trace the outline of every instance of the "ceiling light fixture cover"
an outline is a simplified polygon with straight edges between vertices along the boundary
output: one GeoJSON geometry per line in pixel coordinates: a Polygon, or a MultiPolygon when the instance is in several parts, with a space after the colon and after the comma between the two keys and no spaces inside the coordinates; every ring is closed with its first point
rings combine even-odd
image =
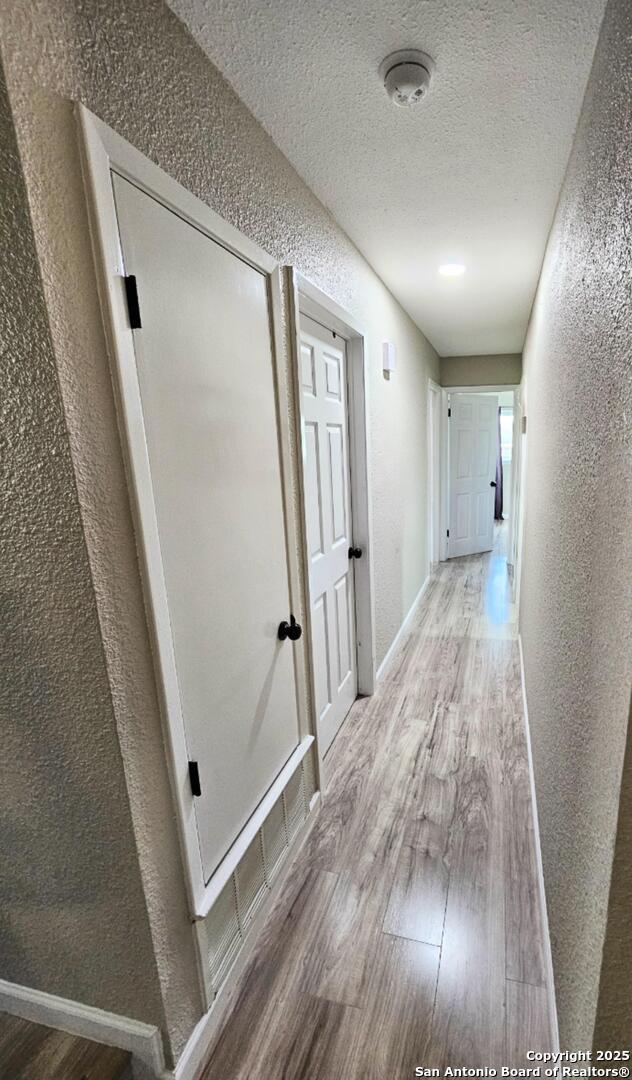
{"type": "Polygon", "coordinates": [[[439,266],[439,273],[444,276],[454,277],[463,275],[466,269],[465,265],[460,263],[446,263],[439,266]]]}
{"type": "Polygon", "coordinates": [[[399,107],[409,107],[419,102],[429,90],[432,76],[435,68],[434,62],[429,55],[419,50],[407,49],[389,54],[381,63],[379,73],[389,97],[399,107]]]}

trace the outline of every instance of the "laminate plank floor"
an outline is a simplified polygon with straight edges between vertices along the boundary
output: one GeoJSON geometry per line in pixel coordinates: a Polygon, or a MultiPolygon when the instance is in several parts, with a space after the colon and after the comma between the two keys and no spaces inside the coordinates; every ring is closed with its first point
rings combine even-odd
{"type": "Polygon", "coordinates": [[[434,573],[414,618],[374,697],[357,700],[327,757],[324,805],[269,917],[253,955],[234,991],[201,1080],[402,1080],[415,1076],[415,1067],[524,1065],[527,1051],[552,1049],[544,968],[545,944],[538,890],[516,626],[504,548],[506,526],[500,526],[493,552],[442,563],[434,573]]]}
{"type": "Polygon", "coordinates": [[[91,1040],[76,1036],[0,1012],[0,1080],[131,1080],[130,1054],[119,1049],[101,1045],[91,1040]]]}

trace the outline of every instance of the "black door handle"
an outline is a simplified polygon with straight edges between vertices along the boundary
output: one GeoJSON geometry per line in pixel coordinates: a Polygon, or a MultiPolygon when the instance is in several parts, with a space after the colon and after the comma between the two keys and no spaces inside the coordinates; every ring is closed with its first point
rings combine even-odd
{"type": "Polygon", "coordinates": [[[278,629],[278,637],[282,642],[288,638],[292,641],[298,640],[302,634],[302,628],[296,621],[292,614],[290,617],[290,624],[286,621],[281,622],[278,629]]]}
{"type": "Polygon", "coordinates": [[[497,483],[495,481],[491,481],[490,484],[491,487],[495,488],[497,487],[497,483]]]}
{"type": "Polygon", "coordinates": [[[358,559],[362,557],[362,549],[355,547],[350,547],[348,553],[349,560],[353,558],[358,559]]]}

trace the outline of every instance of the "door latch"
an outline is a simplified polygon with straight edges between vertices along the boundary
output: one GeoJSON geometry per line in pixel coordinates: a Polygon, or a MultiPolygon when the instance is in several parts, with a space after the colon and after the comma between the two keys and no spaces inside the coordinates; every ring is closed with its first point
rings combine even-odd
{"type": "Polygon", "coordinates": [[[192,794],[195,798],[201,796],[201,786],[198,763],[197,761],[190,760],[188,764],[189,776],[192,794]]]}
{"type": "Polygon", "coordinates": [[[298,640],[302,635],[302,628],[296,621],[292,614],[290,617],[290,622],[284,621],[281,622],[278,629],[278,636],[279,640],[283,641],[289,638],[292,642],[298,640]]]}

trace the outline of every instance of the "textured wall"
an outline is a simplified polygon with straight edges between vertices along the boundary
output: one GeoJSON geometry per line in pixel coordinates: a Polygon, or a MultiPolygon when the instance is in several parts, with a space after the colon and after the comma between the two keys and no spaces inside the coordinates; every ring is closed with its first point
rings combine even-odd
{"type": "MultiPolygon", "coordinates": [[[[385,654],[427,572],[425,512],[425,429],[427,377],[439,378],[438,356],[168,9],[157,0],[26,0],[18,5],[0,0],[2,49],[31,208],[76,477],[142,873],[169,1028],[177,1052],[201,1010],[171,801],[166,776],[149,648],[94,277],[70,98],[79,100],[280,261],[292,263],[365,322],[369,343],[371,436],[378,664],[385,654]],[[398,370],[388,383],[382,379],[380,357],[382,339],[398,345],[398,370]]],[[[81,669],[86,694],[93,692],[91,665],[81,669]]]]}
{"type": "MultiPolygon", "coordinates": [[[[627,0],[610,0],[547,252],[524,351],[528,425],[528,464],[521,626],[562,1044],[573,1048],[590,1047],[593,1036],[632,677],[632,473],[631,461],[632,369],[632,315],[629,217],[632,194],[631,142],[632,138],[632,8],[627,0]]],[[[632,834],[627,832],[628,862],[632,834]]],[[[632,996],[628,966],[628,1002],[632,996]]]]}
{"type": "Polygon", "coordinates": [[[632,906],[632,705],[628,722],[627,746],[622,777],[617,834],[611,880],[606,930],[602,963],[594,1041],[594,1049],[608,1049],[629,1046],[632,1030],[632,936],[630,929],[632,906]]]}
{"type": "Polygon", "coordinates": [[[522,375],[522,359],[520,354],[499,354],[495,355],[482,355],[442,357],[440,361],[441,385],[448,386],[519,385],[522,375]]]}
{"type": "Polygon", "coordinates": [[[3,978],[161,1025],[164,1021],[156,967],[139,873],[98,621],[50,335],[24,187],[3,76],[0,69],[0,395],[2,403],[0,501],[0,629],[2,664],[0,683],[1,769],[0,792],[0,974],[3,978]]]}

